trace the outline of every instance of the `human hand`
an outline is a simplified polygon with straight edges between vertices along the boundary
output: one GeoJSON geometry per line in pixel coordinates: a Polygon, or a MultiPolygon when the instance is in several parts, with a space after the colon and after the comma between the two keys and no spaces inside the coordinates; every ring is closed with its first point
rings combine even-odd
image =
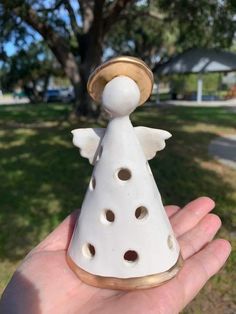
{"type": "Polygon", "coordinates": [[[82,283],[68,266],[66,260],[66,253],[78,213],[71,214],[44,240],[28,254],[13,276],[3,294],[0,306],[0,313],[5,314],[56,314],[86,314],[90,313],[103,314],[117,313],[142,314],[152,313],[171,314],[179,313],[197,294],[211,276],[218,272],[225,262],[231,250],[229,242],[225,240],[212,240],[221,225],[219,217],[209,213],[214,207],[214,202],[206,197],[201,197],[188,204],[182,209],[176,206],[167,206],[166,210],[181,248],[182,255],[185,261],[183,267],[176,277],[158,287],[145,290],[136,290],[127,292],[96,288],[82,283]]]}

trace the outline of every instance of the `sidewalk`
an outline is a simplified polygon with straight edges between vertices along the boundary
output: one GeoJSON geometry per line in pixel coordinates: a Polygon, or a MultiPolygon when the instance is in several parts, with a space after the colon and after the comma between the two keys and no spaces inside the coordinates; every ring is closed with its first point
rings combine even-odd
{"type": "Polygon", "coordinates": [[[160,101],[155,104],[158,106],[169,106],[177,106],[196,107],[235,107],[236,109],[236,98],[233,99],[232,99],[221,101],[203,101],[200,103],[199,103],[196,101],[177,100],[174,100],[160,101]]]}
{"type": "Polygon", "coordinates": [[[0,105],[9,105],[18,104],[29,103],[29,99],[26,97],[22,98],[18,99],[20,98],[15,98],[11,96],[0,96],[0,105]]]}
{"type": "Polygon", "coordinates": [[[208,151],[210,155],[211,155],[219,161],[224,164],[235,169],[236,169],[236,134],[232,135],[227,135],[217,138],[211,142],[208,148],[208,151]]]}

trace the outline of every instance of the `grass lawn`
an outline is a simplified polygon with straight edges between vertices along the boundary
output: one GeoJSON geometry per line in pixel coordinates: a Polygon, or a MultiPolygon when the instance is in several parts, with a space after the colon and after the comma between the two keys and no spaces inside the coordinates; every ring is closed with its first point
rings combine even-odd
{"type": "MultiPolygon", "coordinates": [[[[81,127],[96,126],[86,122],[70,123],[65,120],[70,109],[67,105],[57,104],[44,104],[36,106],[28,105],[0,106],[0,176],[1,180],[0,189],[0,293],[4,288],[18,263],[32,247],[42,239],[67,215],[76,208],[80,207],[92,170],[87,160],[81,158],[77,149],[72,146],[70,129],[81,127]]],[[[159,109],[143,107],[132,116],[133,125],[142,125],[169,130],[174,135],[167,143],[166,149],[158,154],[150,163],[165,204],[175,204],[182,205],[201,195],[208,195],[216,201],[215,213],[219,214],[223,222],[223,226],[219,236],[228,238],[235,247],[236,203],[236,171],[220,164],[207,154],[207,148],[210,141],[219,135],[236,133],[236,114],[221,108],[192,108],[176,107],[159,109]]],[[[205,288],[184,313],[236,313],[235,277],[234,273],[236,256],[234,251],[225,268],[207,284],[205,288]]]]}

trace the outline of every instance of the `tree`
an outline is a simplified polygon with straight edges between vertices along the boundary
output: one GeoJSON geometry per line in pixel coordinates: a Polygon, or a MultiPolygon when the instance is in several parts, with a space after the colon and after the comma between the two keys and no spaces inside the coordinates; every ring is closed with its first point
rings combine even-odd
{"type": "Polygon", "coordinates": [[[62,74],[61,68],[55,58],[45,45],[41,42],[37,42],[35,43],[31,43],[27,49],[20,49],[16,54],[11,57],[5,58],[4,64],[2,68],[2,87],[6,90],[13,90],[17,87],[21,87],[32,103],[36,103],[43,100],[43,96],[47,88],[50,76],[57,76],[62,74]]]}
{"type": "Polygon", "coordinates": [[[142,57],[151,67],[162,58],[167,58],[174,54],[193,47],[218,48],[227,48],[231,46],[235,35],[236,27],[236,23],[235,19],[236,13],[236,7],[233,1],[204,0],[198,1],[177,0],[173,1],[169,0],[155,0],[149,1],[148,10],[142,6],[138,6],[127,15],[126,18],[120,18],[120,22],[113,26],[113,35],[108,37],[109,44],[117,54],[121,51],[125,51],[126,53],[142,57]]]}
{"type": "Polygon", "coordinates": [[[234,32],[233,16],[235,8],[232,0],[219,1],[215,0],[210,1],[202,0],[196,2],[184,0],[169,1],[161,0],[78,0],[53,0],[49,3],[45,0],[18,0],[12,1],[0,0],[0,40],[7,41],[13,38],[17,44],[23,45],[25,41],[35,38],[35,33],[39,34],[55,56],[74,87],[77,100],[76,112],[86,116],[93,111],[86,89],[86,85],[90,72],[100,63],[103,56],[107,54],[107,47],[115,48],[111,51],[119,54],[124,52],[142,57],[150,63],[155,62],[163,55],[168,54],[176,44],[180,47],[188,46],[192,41],[194,45],[201,43],[209,43],[209,38],[214,34],[215,42],[220,44],[229,45],[232,40],[234,32]]]}
{"type": "Polygon", "coordinates": [[[2,21],[2,37],[9,38],[15,32],[16,41],[20,38],[23,33],[27,33],[29,27],[39,33],[58,60],[74,87],[77,98],[80,101],[77,112],[86,116],[91,110],[86,90],[86,85],[91,69],[100,63],[103,51],[103,44],[104,38],[110,27],[118,18],[120,13],[132,0],[125,0],[111,1],[99,0],[95,1],[89,0],[80,0],[77,5],[75,1],[63,0],[53,0],[50,7],[47,6],[48,1],[20,0],[12,2],[4,0],[0,1],[1,9],[0,9],[2,21]],[[66,19],[62,16],[66,12],[66,19]],[[79,13],[80,19],[76,18],[79,13]]]}

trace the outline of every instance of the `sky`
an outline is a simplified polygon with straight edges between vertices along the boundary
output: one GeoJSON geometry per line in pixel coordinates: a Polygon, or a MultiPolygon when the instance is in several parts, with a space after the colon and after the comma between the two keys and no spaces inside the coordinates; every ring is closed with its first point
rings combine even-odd
{"type": "MultiPolygon", "coordinates": [[[[17,51],[17,47],[15,46],[13,41],[2,44],[4,48],[4,49],[8,56],[12,56],[17,51]]],[[[62,19],[68,23],[69,23],[69,20],[67,11],[62,7],[61,7],[59,11],[59,13],[62,19]]],[[[78,1],[74,0],[72,0],[71,3],[72,7],[73,7],[75,12],[78,12],[79,7],[78,6],[78,1]]],[[[44,1],[45,7],[50,7],[54,1],[46,0],[44,1]]],[[[41,36],[37,33],[33,31],[35,38],[35,40],[40,40],[41,38],[41,36]]],[[[76,15],[77,19],[78,25],[81,25],[81,19],[79,14],[76,15]]],[[[29,35],[28,38],[26,38],[28,44],[32,43],[32,39],[29,35]]]]}
{"type": "MultiPolygon", "coordinates": [[[[8,57],[14,55],[17,50],[17,46],[15,45],[13,41],[9,41],[3,44],[3,46],[5,51],[8,57]]],[[[31,44],[33,41],[37,41],[41,39],[41,36],[37,33],[33,31],[33,34],[34,38],[31,36],[26,36],[24,39],[27,45],[31,44]]],[[[32,35],[32,30],[31,33],[32,35]]],[[[19,47],[18,48],[19,50],[19,47]]]]}
{"type": "Polygon", "coordinates": [[[13,55],[15,52],[15,47],[13,43],[10,42],[6,44],[5,43],[4,47],[7,54],[9,56],[13,55]]]}
{"type": "Polygon", "coordinates": [[[4,49],[8,56],[12,56],[16,51],[16,47],[15,46],[12,42],[9,42],[3,45],[4,47],[4,49]]]}

